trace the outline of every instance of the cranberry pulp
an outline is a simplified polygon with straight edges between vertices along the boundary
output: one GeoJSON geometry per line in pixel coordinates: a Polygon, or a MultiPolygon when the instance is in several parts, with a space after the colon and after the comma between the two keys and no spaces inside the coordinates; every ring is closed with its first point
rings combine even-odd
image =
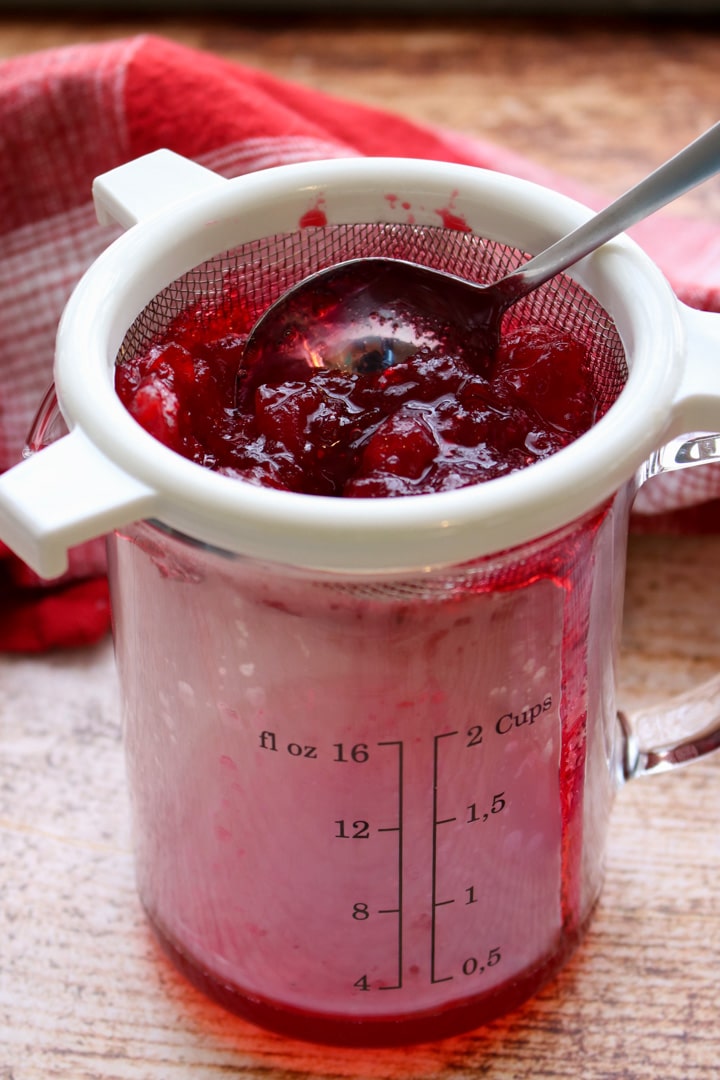
{"type": "Polygon", "coordinates": [[[239,301],[231,316],[190,310],[179,316],[145,352],[119,365],[115,382],[120,398],[136,420],[163,444],[205,467],[251,483],[308,494],[352,498],[414,495],[462,487],[505,475],[548,457],[586,431],[598,417],[588,350],[584,343],[565,333],[533,324],[506,333],[495,355],[470,363],[462,354],[424,347],[395,365],[352,372],[319,369],[243,391],[237,375],[253,319],[239,301]]]}

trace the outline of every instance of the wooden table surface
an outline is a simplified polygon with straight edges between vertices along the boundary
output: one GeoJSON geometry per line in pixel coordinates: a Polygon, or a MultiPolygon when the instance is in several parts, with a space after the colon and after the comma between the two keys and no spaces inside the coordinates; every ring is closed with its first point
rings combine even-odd
{"type": "MultiPolygon", "coordinates": [[[[336,1078],[438,1080],[454,1077],[514,1080],[709,1080],[720,1076],[720,1030],[716,1000],[720,983],[720,756],[681,772],[630,783],[616,799],[604,892],[587,940],[565,970],[521,1010],[487,1028],[445,1042],[400,1050],[354,1051],[318,1048],[263,1033],[203,999],[165,962],[146,927],[135,892],[112,652],[108,641],[92,649],[40,658],[0,657],[0,1080],[206,1080],[227,1075],[263,1080],[336,1078]]],[[[103,21],[0,19],[0,57],[71,42],[104,39],[150,30],[318,87],[495,140],[612,195],[717,119],[720,90],[720,30],[716,23],[568,22],[473,19],[277,19],[267,22],[236,19],[103,21]]],[[[717,618],[720,536],[636,537],[632,540],[621,674],[623,699],[634,707],[688,687],[720,669],[720,624],[717,618]]],[[[720,185],[710,183],[670,211],[720,220],[720,185]]]]}

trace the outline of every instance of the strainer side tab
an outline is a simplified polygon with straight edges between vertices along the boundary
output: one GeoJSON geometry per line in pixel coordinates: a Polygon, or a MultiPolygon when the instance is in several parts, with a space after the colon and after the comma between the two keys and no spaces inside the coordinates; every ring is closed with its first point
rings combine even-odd
{"type": "Polygon", "coordinates": [[[114,464],[97,449],[79,428],[5,472],[0,479],[0,537],[43,578],[53,578],[62,574],[68,567],[68,549],[80,543],[104,534],[121,524],[151,515],[158,499],[155,492],[114,464]]]}
{"type": "Polygon", "coordinates": [[[103,226],[115,223],[126,229],[166,209],[175,202],[192,196],[213,186],[227,184],[226,180],[214,172],[167,149],[161,149],[122,165],[95,178],[92,190],[98,220],[103,226]]]}
{"type": "Polygon", "coordinates": [[[672,421],[673,433],[700,431],[717,432],[720,428],[720,316],[716,312],[702,311],[679,303],[678,308],[686,339],[686,362],[674,404],[672,421]]]}

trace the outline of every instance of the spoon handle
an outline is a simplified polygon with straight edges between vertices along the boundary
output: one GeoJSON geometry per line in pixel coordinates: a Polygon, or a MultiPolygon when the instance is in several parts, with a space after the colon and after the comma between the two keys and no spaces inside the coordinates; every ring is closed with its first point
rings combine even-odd
{"type": "Polygon", "coordinates": [[[532,290],[617,235],[720,171],[720,122],[716,124],[652,173],[582,225],[530,260],[507,278],[516,278],[516,297],[532,290]]]}

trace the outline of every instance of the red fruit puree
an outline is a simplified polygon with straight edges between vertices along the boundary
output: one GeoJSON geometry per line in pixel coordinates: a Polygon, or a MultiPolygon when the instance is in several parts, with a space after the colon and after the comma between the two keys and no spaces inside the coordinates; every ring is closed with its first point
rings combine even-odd
{"type": "Polygon", "coordinates": [[[352,373],[316,369],[305,378],[259,387],[235,404],[236,375],[252,319],[239,303],[232,317],[198,318],[196,311],[182,314],[145,353],[117,367],[117,391],[129,411],[146,430],[178,453],[221,473],[265,486],[310,494],[350,497],[411,495],[456,488],[498,477],[548,457],[586,431],[596,419],[588,357],[584,345],[565,334],[533,325],[506,334],[492,363],[487,357],[484,375],[461,356],[426,349],[386,370],[352,373]]]}

